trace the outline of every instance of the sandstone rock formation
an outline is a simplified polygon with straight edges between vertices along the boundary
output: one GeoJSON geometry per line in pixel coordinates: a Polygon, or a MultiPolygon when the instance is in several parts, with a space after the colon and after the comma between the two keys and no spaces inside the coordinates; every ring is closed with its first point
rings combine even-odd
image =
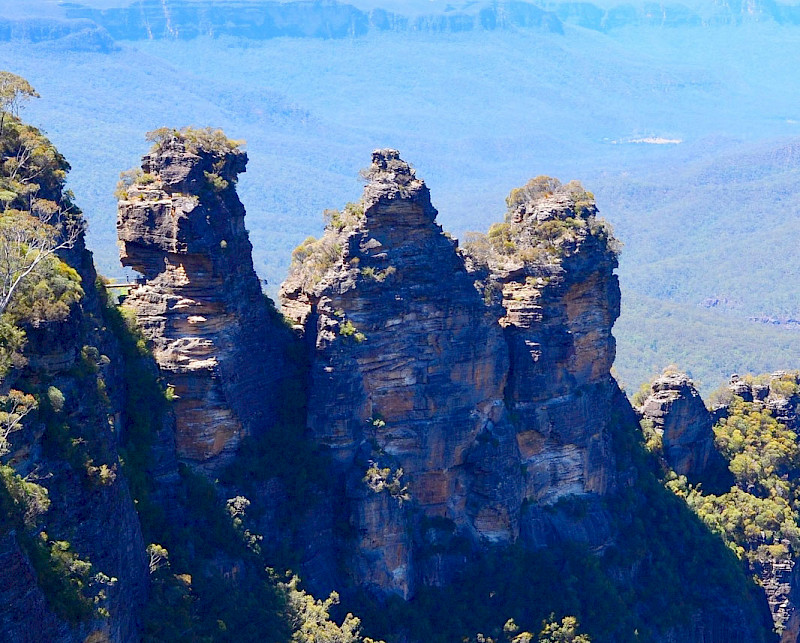
{"type": "Polygon", "coordinates": [[[189,130],[166,133],[143,160],[142,173],[126,188],[119,203],[118,229],[122,262],[143,274],[142,283],[132,288],[124,304],[133,310],[144,334],[152,343],[155,358],[174,396],[177,455],[213,471],[229,460],[243,436],[261,431],[274,417],[280,383],[286,367],[280,348],[282,329],[261,289],[252,265],[251,246],[244,225],[245,211],[235,191],[236,176],[244,170],[248,156],[219,132],[189,130]]]}
{"type": "Polygon", "coordinates": [[[438,518],[489,541],[509,541],[517,535],[520,483],[517,449],[502,400],[509,355],[501,331],[477,293],[452,240],[436,225],[428,189],[394,150],[375,151],[363,202],[335,215],[324,238],[298,253],[307,255],[282,287],[284,310],[303,326],[313,351],[308,424],[316,439],[330,446],[335,459],[351,479],[348,487],[354,503],[353,520],[359,535],[359,572],[368,583],[408,596],[413,590],[413,535],[401,491],[406,485],[414,506],[425,516],[438,518]],[[364,480],[370,470],[378,474],[372,483],[364,480]]]}
{"type": "MultiPolygon", "coordinates": [[[[356,570],[377,587],[407,596],[414,592],[414,579],[441,583],[447,572],[432,572],[416,555],[428,541],[456,532],[475,542],[515,542],[520,536],[525,505],[526,539],[539,542],[553,526],[538,510],[568,495],[604,494],[614,486],[614,464],[607,431],[612,402],[618,390],[608,371],[615,355],[611,327],[618,314],[619,298],[615,256],[605,229],[596,221],[593,204],[580,205],[566,188],[544,199],[522,199],[504,233],[520,251],[505,255],[490,247],[466,258],[436,224],[428,190],[394,149],[375,151],[362,201],[331,217],[324,238],[305,242],[295,253],[293,269],[281,292],[284,312],[303,327],[312,355],[309,425],[316,439],[330,446],[348,482],[353,523],[359,534],[356,570]],[[423,529],[433,519],[445,532],[423,529]]],[[[602,541],[604,530],[600,525],[589,538],[602,541]]]]}
{"type": "MultiPolygon", "coordinates": [[[[745,402],[756,402],[758,406],[765,408],[770,411],[773,417],[792,431],[800,433],[800,389],[800,375],[796,372],[779,371],[767,376],[754,377],[750,376],[742,377],[736,374],[731,376],[728,388],[731,394],[741,397],[745,402]]],[[[719,410],[724,416],[725,410],[724,404],[719,410]]]]}
{"type": "MultiPolygon", "coordinates": [[[[635,517],[611,508],[615,492],[631,498],[630,512],[649,502],[635,489],[637,472],[630,453],[618,452],[612,435],[635,431],[637,417],[609,372],[616,347],[610,330],[619,313],[616,245],[607,226],[598,219],[593,197],[578,184],[540,177],[510,195],[506,222],[492,226],[488,235],[473,235],[463,251],[438,227],[427,187],[394,149],[374,151],[362,201],[328,213],[324,237],[308,240],[295,250],[290,276],[280,289],[283,311],[304,333],[310,363],[308,427],[314,440],[329,447],[345,497],[341,507],[353,535],[340,546],[349,578],[338,583],[411,598],[423,585],[445,585],[455,579],[469,557],[479,557],[495,544],[518,543],[529,549],[580,543],[599,553],[612,546],[635,517]]],[[[734,606],[698,608],[683,624],[657,635],[656,640],[761,640],[761,624],[747,620],[763,606],[745,601],[734,606]],[[714,624],[724,611],[726,622],[714,624]]],[[[638,562],[614,570],[624,584],[637,584],[638,562]]]]}
{"type": "Polygon", "coordinates": [[[652,422],[653,428],[662,438],[663,455],[668,465],[679,475],[685,475],[692,482],[702,481],[708,472],[709,466],[715,462],[713,423],[712,415],[706,408],[692,381],[686,374],[673,371],[667,371],[651,383],[651,394],[644,402],[641,408],[642,416],[652,422]]]}
{"type": "Polygon", "coordinates": [[[617,265],[614,243],[603,223],[597,219],[593,197],[575,181],[563,187],[557,180],[540,178],[511,193],[506,222],[493,226],[487,239],[475,240],[467,246],[478,277],[484,275],[482,285],[489,299],[500,304],[500,319],[509,347],[511,360],[506,399],[517,420],[518,439],[526,471],[527,487],[525,497],[539,504],[549,504],[566,495],[607,492],[614,486],[614,461],[608,440],[607,428],[617,387],[609,372],[615,356],[615,341],[610,331],[619,314],[620,294],[618,280],[613,272],[617,265]]]}

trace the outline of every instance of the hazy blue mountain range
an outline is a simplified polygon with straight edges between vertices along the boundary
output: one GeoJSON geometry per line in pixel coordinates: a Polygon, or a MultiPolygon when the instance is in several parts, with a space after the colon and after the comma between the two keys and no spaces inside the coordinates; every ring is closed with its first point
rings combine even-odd
{"type": "Polygon", "coordinates": [[[615,330],[619,345],[618,372],[630,387],[674,360],[712,389],[730,372],[796,367],[800,354],[800,269],[795,255],[800,237],[800,86],[795,72],[800,66],[800,5],[776,2],[604,3],[452,2],[429,0],[402,3],[361,0],[350,2],[174,1],[0,2],[0,66],[27,77],[43,96],[28,107],[25,118],[43,127],[73,165],[70,183],[91,223],[90,243],[102,272],[120,276],[115,240],[115,200],[112,194],[119,171],[133,166],[147,147],[143,133],[160,126],[213,125],[248,143],[249,169],[240,182],[258,269],[273,294],[285,275],[293,246],[322,230],[321,211],[358,198],[361,186],[353,180],[375,147],[396,146],[428,182],[443,225],[458,237],[502,219],[508,191],[540,173],[582,180],[625,244],[619,270],[623,289],[623,314],[615,330]]]}

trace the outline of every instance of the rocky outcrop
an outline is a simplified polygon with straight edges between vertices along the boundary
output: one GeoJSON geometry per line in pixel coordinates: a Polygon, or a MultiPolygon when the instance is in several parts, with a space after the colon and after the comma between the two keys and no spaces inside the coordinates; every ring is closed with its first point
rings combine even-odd
{"type": "MultiPolygon", "coordinates": [[[[731,394],[740,397],[746,402],[754,402],[758,407],[767,409],[774,418],[796,433],[800,433],[800,374],[796,372],[779,371],[769,375],[756,377],[750,376],[740,377],[737,373],[731,376],[728,388],[731,394]]],[[[724,403],[718,410],[718,414],[725,415],[726,411],[724,403]]]]}
{"type": "Polygon", "coordinates": [[[667,371],[651,383],[651,393],[644,402],[640,410],[642,417],[652,422],[654,431],[661,436],[663,456],[670,468],[680,475],[684,475],[693,483],[706,479],[709,471],[709,467],[716,464],[712,415],[707,409],[692,381],[686,374],[672,371],[667,371]]]}
{"type": "Polygon", "coordinates": [[[142,273],[142,282],[131,289],[124,305],[133,311],[173,396],[177,427],[175,440],[178,456],[213,471],[229,461],[243,436],[257,434],[273,420],[278,402],[279,388],[287,366],[280,351],[283,329],[262,290],[252,265],[251,246],[244,225],[245,211],[235,191],[236,176],[244,170],[248,157],[219,132],[189,131],[168,133],[143,160],[142,172],[129,183],[119,203],[118,229],[122,263],[142,273]]]}
{"type": "Polygon", "coordinates": [[[516,419],[517,435],[527,482],[525,497],[539,505],[548,505],[567,495],[608,492],[614,486],[614,463],[607,430],[617,386],[609,372],[615,356],[615,341],[610,331],[619,314],[620,292],[615,270],[617,262],[614,244],[602,222],[597,219],[593,198],[576,182],[563,186],[556,180],[542,177],[511,193],[506,223],[493,225],[488,237],[468,243],[467,250],[488,300],[498,306],[499,319],[510,349],[510,373],[505,399],[516,419]]]}
{"type": "MultiPolygon", "coordinates": [[[[599,553],[620,542],[622,533],[650,501],[636,486],[637,470],[628,452],[617,455],[623,432],[634,432],[638,419],[609,372],[616,347],[610,330],[620,310],[615,241],[597,214],[592,196],[579,185],[540,177],[510,195],[507,221],[471,238],[464,252],[438,227],[427,187],[393,149],[374,151],[363,199],[339,212],[330,210],[324,237],[308,240],[295,250],[291,272],[281,289],[282,310],[304,332],[310,365],[308,427],[313,439],[330,449],[344,494],[343,517],[352,529],[341,545],[348,577],[338,583],[411,598],[423,585],[446,585],[456,578],[468,559],[477,560],[496,544],[518,543],[529,549],[582,545],[599,553]]],[[[720,610],[699,606],[680,624],[653,636],[655,640],[762,640],[759,623],[747,621],[760,608],[745,600],[720,610]],[[715,627],[717,616],[728,620],[715,627]]],[[[614,567],[622,585],[639,584],[639,563],[614,567]]]]}
{"type": "Polygon", "coordinates": [[[460,252],[437,224],[428,189],[394,150],[375,151],[362,201],[334,214],[322,239],[309,241],[295,251],[293,270],[281,291],[284,311],[304,329],[312,356],[309,426],[317,440],[329,446],[348,480],[353,523],[359,535],[357,566],[372,585],[407,596],[414,591],[413,579],[436,583],[448,578],[447,564],[435,559],[436,572],[420,562],[431,543],[456,533],[474,543],[523,541],[537,547],[562,536],[601,545],[611,533],[604,511],[587,511],[583,527],[542,510],[568,496],[597,497],[615,488],[615,466],[608,432],[613,403],[620,391],[609,373],[615,346],[610,331],[620,309],[614,245],[583,188],[551,181],[554,192],[520,191],[507,221],[460,252]],[[444,530],[422,528],[432,520],[444,530]]]}
{"type": "Polygon", "coordinates": [[[335,215],[324,238],[297,251],[295,269],[281,289],[285,312],[304,328],[312,353],[308,426],[317,440],[329,446],[346,478],[353,510],[351,519],[359,535],[357,571],[365,582],[408,597],[413,592],[415,535],[409,505],[420,515],[491,541],[509,541],[517,536],[521,484],[518,450],[503,402],[509,355],[501,331],[474,287],[454,243],[436,223],[428,189],[394,150],[375,151],[362,203],[335,215]]]}

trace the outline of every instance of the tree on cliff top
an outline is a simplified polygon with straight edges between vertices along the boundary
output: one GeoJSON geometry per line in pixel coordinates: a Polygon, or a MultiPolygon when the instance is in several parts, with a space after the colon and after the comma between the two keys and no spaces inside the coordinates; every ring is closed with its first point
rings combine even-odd
{"type": "Polygon", "coordinates": [[[189,152],[195,153],[200,150],[222,155],[237,151],[245,145],[245,141],[230,139],[221,129],[212,127],[198,128],[187,126],[179,130],[167,127],[163,127],[147,132],[146,139],[154,144],[152,151],[159,150],[171,140],[176,139],[184,144],[189,152]]]}
{"type": "Polygon", "coordinates": [[[9,113],[14,117],[18,117],[20,107],[31,98],[39,97],[39,95],[26,79],[7,71],[0,71],[0,136],[2,136],[6,114],[9,113]]]}
{"type": "Polygon", "coordinates": [[[57,257],[58,252],[72,247],[83,232],[84,222],[64,184],[69,165],[44,135],[36,128],[21,122],[17,115],[21,104],[27,99],[38,95],[27,81],[9,72],[0,72],[0,315],[0,378],[18,360],[16,356],[24,342],[24,331],[16,325],[22,321],[31,324],[63,318],[69,311],[69,307],[83,295],[78,274],[57,257]],[[14,339],[11,343],[3,340],[14,339]]]}

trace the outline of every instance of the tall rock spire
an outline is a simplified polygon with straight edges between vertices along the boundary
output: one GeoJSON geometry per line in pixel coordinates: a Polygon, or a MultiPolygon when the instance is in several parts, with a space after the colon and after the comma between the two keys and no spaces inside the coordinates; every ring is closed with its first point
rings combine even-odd
{"type": "Polygon", "coordinates": [[[211,470],[228,460],[243,436],[265,430],[276,414],[278,386],[286,368],[280,346],[282,329],[261,287],[252,265],[252,249],[244,223],[245,210],[234,189],[238,174],[245,170],[248,156],[218,130],[162,131],[151,152],[143,158],[142,172],[134,174],[122,189],[117,223],[122,263],[143,274],[143,282],[132,289],[124,304],[134,311],[143,334],[152,344],[153,354],[174,397],[177,453],[181,458],[198,463],[211,470]]]}

